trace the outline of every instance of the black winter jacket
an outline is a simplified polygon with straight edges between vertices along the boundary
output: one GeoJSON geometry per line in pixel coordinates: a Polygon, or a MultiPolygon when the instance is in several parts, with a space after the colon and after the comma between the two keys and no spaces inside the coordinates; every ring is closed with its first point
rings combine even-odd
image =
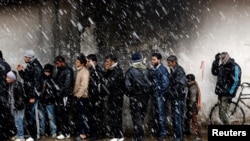
{"type": "Polygon", "coordinates": [[[24,99],[25,101],[25,96],[22,83],[18,81],[17,81],[13,84],[14,86],[13,90],[14,98],[14,105],[17,110],[23,109],[25,106],[24,99]]]}
{"type": "Polygon", "coordinates": [[[149,74],[149,70],[147,69],[140,69],[133,67],[131,67],[126,71],[125,76],[125,84],[127,91],[128,96],[132,96],[144,94],[148,94],[149,95],[152,90],[152,85],[148,78],[149,74]]]}
{"type": "Polygon", "coordinates": [[[170,99],[181,99],[186,97],[188,91],[187,84],[186,75],[184,70],[179,64],[175,64],[177,65],[172,69],[173,71],[174,72],[170,73],[170,83],[169,87],[168,96],[170,99]]]}
{"type": "Polygon", "coordinates": [[[123,95],[125,91],[124,80],[123,70],[120,67],[118,63],[116,66],[114,66],[112,70],[108,70],[106,71],[104,76],[105,76],[106,83],[105,83],[107,87],[110,92],[111,95],[123,95]]]}
{"type": "Polygon", "coordinates": [[[52,76],[44,76],[43,79],[43,89],[41,94],[40,101],[41,103],[46,105],[49,104],[55,104],[55,100],[57,95],[59,91],[60,90],[58,86],[55,82],[52,76]]]}
{"type": "Polygon", "coordinates": [[[230,58],[226,64],[219,64],[219,60],[214,60],[212,65],[212,69],[211,70],[213,75],[217,76],[217,79],[215,91],[216,94],[222,96],[235,96],[237,89],[241,82],[241,70],[240,66],[236,65],[234,59],[230,58]]]}
{"type": "Polygon", "coordinates": [[[92,100],[97,101],[100,99],[103,99],[107,94],[103,88],[105,84],[103,83],[105,83],[104,76],[104,72],[100,66],[98,65],[96,65],[95,68],[91,69],[90,72],[90,80],[88,90],[89,96],[92,100]]]}
{"type": "Polygon", "coordinates": [[[67,96],[71,96],[73,92],[74,84],[74,72],[72,68],[71,68],[67,65],[63,66],[65,67],[59,68],[58,67],[58,71],[55,78],[56,84],[58,84],[58,85],[60,89],[59,93],[59,97],[62,98],[67,96]]]}
{"type": "Polygon", "coordinates": [[[24,86],[23,86],[25,94],[26,94],[28,101],[31,98],[38,98],[40,95],[42,88],[42,84],[43,68],[39,61],[36,59],[32,60],[34,61],[29,62],[24,70],[19,71],[19,74],[23,81],[24,86]]]}

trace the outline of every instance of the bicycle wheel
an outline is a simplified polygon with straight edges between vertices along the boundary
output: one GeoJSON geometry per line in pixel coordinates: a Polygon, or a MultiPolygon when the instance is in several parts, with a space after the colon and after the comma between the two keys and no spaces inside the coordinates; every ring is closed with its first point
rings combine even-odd
{"type": "MultiPolygon", "coordinates": [[[[228,117],[230,125],[243,125],[245,122],[245,115],[244,111],[241,106],[237,105],[236,102],[231,102],[227,115],[228,115],[228,117]]],[[[210,112],[209,118],[210,120],[210,124],[215,125],[222,125],[223,123],[221,121],[219,117],[219,103],[218,103],[216,104],[212,107],[212,108],[210,112]]]]}

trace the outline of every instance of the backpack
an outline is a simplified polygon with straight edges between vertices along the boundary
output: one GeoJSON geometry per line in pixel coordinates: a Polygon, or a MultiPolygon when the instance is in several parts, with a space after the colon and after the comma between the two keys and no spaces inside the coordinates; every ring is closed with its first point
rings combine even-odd
{"type": "Polygon", "coordinates": [[[231,88],[230,92],[231,96],[234,97],[236,96],[238,86],[241,84],[241,75],[242,71],[241,73],[241,68],[238,63],[235,62],[235,70],[236,72],[235,76],[236,78],[235,79],[237,82],[236,86],[234,83],[232,90],[231,88]]]}

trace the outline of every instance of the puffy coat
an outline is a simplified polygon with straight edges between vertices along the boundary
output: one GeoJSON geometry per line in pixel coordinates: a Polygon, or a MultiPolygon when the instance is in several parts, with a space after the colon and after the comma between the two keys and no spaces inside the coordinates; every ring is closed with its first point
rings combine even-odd
{"type": "Polygon", "coordinates": [[[126,71],[125,76],[125,84],[127,91],[128,96],[132,96],[144,94],[150,94],[152,88],[152,84],[147,77],[148,77],[149,70],[145,67],[146,68],[137,68],[133,66],[132,66],[126,71]]]}
{"type": "Polygon", "coordinates": [[[241,70],[240,66],[236,65],[234,59],[230,58],[226,64],[220,64],[219,66],[219,62],[218,60],[214,60],[212,65],[212,69],[211,70],[213,75],[217,76],[217,81],[215,91],[216,94],[222,96],[235,96],[237,89],[241,82],[241,70]]]}

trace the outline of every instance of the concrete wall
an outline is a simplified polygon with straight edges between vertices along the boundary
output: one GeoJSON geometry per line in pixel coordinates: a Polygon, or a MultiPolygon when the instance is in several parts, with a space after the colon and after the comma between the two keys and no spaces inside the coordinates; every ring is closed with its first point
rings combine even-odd
{"type": "Polygon", "coordinates": [[[36,52],[37,56],[42,63],[43,64],[51,62],[53,48],[53,44],[54,40],[52,32],[53,22],[54,17],[52,12],[53,12],[51,5],[49,5],[45,8],[38,4],[29,4],[25,5],[10,5],[0,9],[0,22],[1,20],[0,29],[0,48],[2,51],[4,57],[14,70],[16,69],[16,65],[20,63],[20,64],[24,64],[23,57],[23,52],[27,49],[32,49],[36,52]]]}

